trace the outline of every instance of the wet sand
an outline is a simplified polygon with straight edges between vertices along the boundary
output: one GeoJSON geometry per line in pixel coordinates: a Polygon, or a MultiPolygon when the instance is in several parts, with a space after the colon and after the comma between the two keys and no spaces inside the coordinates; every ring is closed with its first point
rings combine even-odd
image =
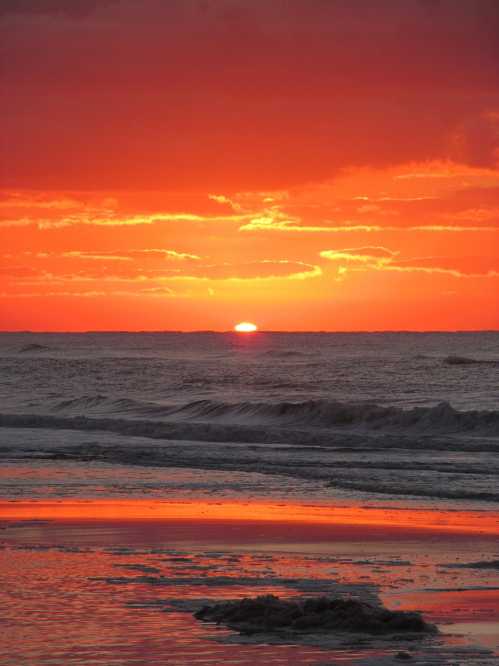
{"type": "Polygon", "coordinates": [[[96,522],[105,520],[156,521],[193,521],[205,525],[212,521],[220,521],[237,524],[251,522],[307,526],[322,526],[326,529],[345,529],[362,536],[370,534],[373,530],[390,531],[397,530],[397,538],[422,532],[459,537],[473,535],[484,538],[499,539],[499,512],[474,510],[448,510],[405,508],[394,506],[367,506],[342,503],[326,506],[322,504],[281,502],[213,500],[206,500],[108,499],[60,499],[51,500],[20,500],[0,501],[0,519],[90,520],[96,522]]]}
{"type": "Polygon", "coordinates": [[[499,569],[467,568],[466,563],[499,560],[499,516],[491,512],[458,512],[341,506],[330,508],[302,505],[231,502],[91,501],[1,502],[0,563],[4,632],[0,656],[1,664],[155,664],[265,664],[400,663],[395,654],[402,649],[409,652],[414,664],[499,664],[499,569]],[[421,609],[428,620],[438,624],[442,633],[438,638],[408,643],[344,638],[340,642],[309,638],[302,644],[283,645],[271,638],[244,640],[226,629],[199,624],[188,611],[200,600],[230,599],[269,593],[284,597],[336,594],[368,599],[378,596],[389,609],[421,609]]]}

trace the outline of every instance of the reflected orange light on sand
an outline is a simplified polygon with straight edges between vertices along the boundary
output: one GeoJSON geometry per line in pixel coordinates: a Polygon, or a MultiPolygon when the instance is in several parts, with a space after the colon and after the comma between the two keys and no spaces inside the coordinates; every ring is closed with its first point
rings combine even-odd
{"type": "Polygon", "coordinates": [[[210,521],[217,520],[242,522],[247,521],[273,522],[299,524],[318,524],[326,526],[378,527],[390,529],[430,530],[449,533],[499,534],[499,512],[461,511],[435,511],[431,510],[345,506],[325,507],[321,506],[262,503],[216,502],[195,501],[173,502],[142,500],[61,500],[56,502],[18,501],[0,503],[0,519],[109,520],[166,520],[210,521]]]}

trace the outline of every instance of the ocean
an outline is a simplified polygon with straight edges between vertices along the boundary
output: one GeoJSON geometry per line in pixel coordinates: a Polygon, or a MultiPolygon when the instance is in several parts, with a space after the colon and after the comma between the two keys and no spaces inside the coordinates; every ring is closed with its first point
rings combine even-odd
{"type": "Polygon", "coordinates": [[[435,506],[491,506],[499,501],[499,332],[466,333],[160,333],[7,333],[0,335],[0,440],[2,457],[10,472],[1,478],[3,498],[66,496],[147,496],[302,497],[328,503],[332,499],[429,503],[435,506]]]}
{"type": "Polygon", "coordinates": [[[499,409],[499,333],[167,333],[0,333],[0,591],[2,607],[1,666],[37,665],[94,666],[208,665],[325,666],[329,664],[387,666],[405,658],[418,666],[443,665],[489,666],[499,663],[499,409]],[[207,603],[271,594],[289,600],[326,595],[399,610],[420,610],[440,631],[430,636],[378,636],[344,633],[239,635],[227,627],[198,621],[192,614],[207,603]]]}

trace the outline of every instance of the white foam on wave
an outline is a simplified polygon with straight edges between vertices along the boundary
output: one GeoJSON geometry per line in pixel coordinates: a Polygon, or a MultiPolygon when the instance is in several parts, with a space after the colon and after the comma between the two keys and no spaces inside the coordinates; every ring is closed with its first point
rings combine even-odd
{"type": "Polygon", "coordinates": [[[247,401],[231,403],[222,401],[204,400],[189,402],[183,405],[161,405],[156,403],[125,398],[112,399],[100,394],[62,401],[53,406],[52,412],[76,415],[119,415],[127,417],[160,418],[170,422],[187,421],[255,426],[318,428],[352,427],[373,430],[401,431],[406,433],[410,431],[437,433],[451,433],[470,432],[478,434],[499,435],[499,411],[487,410],[460,411],[455,409],[447,402],[442,402],[432,407],[418,407],[407,409],[370,403],[355,404],[324,400],[311,400],[299,402],[255,402],[247,401]]]}

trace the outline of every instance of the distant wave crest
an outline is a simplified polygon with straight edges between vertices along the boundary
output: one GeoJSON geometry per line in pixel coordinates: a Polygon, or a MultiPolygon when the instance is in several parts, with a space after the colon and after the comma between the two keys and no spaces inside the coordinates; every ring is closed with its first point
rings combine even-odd
{"type": "Polygon", "coordinates": [[[499,360],[489,359],[477,359],[468,357],[464,357],[455,355],[450,355],[443,360],[444,364],[453,366],[486,364],[487,365],[499,365],[499,360]]]}
{"type": "Polygon", "coordinates": [[[26,345],[19,350],[19,353],[35,353],[47,351],[51,351],[52,348],[48,346],[40,344],[35,343],[31,343],[26,345]]]}
{"type": "Polygon", "coordinates": [[[281,359],[290,358],[294,358],[315,356],[317,355],[312,352],[303,351],[295,350],[269,350],[265,352],[264,351],[264,355],[269,356],[276,358],[283,358],[281,359]]]}

